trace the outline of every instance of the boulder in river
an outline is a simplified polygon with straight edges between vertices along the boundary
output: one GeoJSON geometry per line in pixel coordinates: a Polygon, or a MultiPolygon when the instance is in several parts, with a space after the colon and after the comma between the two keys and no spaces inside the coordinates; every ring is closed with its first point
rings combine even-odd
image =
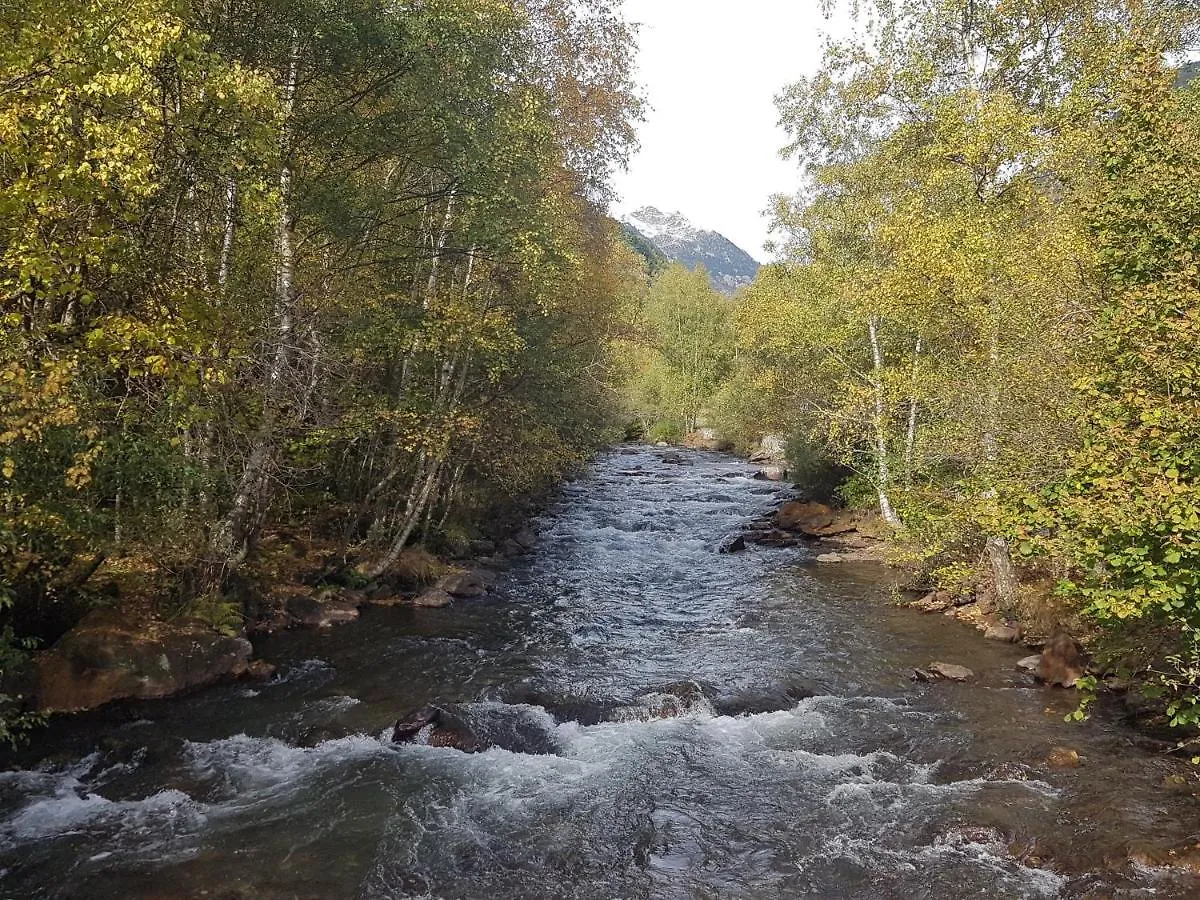
{"type": "Polygon", "coordinates": [[[1048,684],[1066,687],[1073,687],[1086,670],[1086,662],[1082,646],[1060,625],[1055,628],[1044,647],[1035,673],[1040,680],[1048,684]]]}
{"type": "Polygon", "coordinates": [[[746,543],[745,536],[741,534],[737,534],[723,539],[720,544],[718,549],[720,553],[728,554],[741,552],[746,549],[746,543]]]}
{"type": "Polygon", "coordinates": [[[852,515],[842,510],[835,510],[823,503],[800,501],[793,501],[782,505],[774,517],[774,524],[779,528],[799,533],[809,537],[824,537],[843,534],[856,530],[852,515]]]}
{"type": "Polygon", "coordinates": [[[289,625],[302,627],[323,628],[356,620],[359,616],[356,602],[352,600],[345,600],[333,597],[323,601],[307,593],[297,593],[287,597],[285,609],[289,625]]]}
{"type": "Polygon", "coordinates": [[[984,633],[984,637],[989,640],[1011,643],[1015,643],[1021,639],[1022,633],[1020,628],[1001,623],[993,623],[988,626],[984,633]]]}
{"type": "Polygon", "coordinates": [[[966,682],[975,678],[975,673],[970,669],[964,666],[942,662],[934,662],[925,668],[914,669],[914,680],[923,681],[948,680],[959,682],[966,682]]]}
{"type": "Polygon", "coordinates": [[[429,705],[419,709],[399,720],[393,728],[392,741],[396,743],[412,743],[438,747],[450,747],[466,753],[477,753],[485,748],[465,722],[440,706],[429,705]]]}
{"type": "Polygon", "coordinates": [[[434,586],[421,592],[412,599],[412,605],[424,608],[440,608],[448,606],[454,602],[454,598],[446,591],[440,587],[434,586]]]}
{"type": "Polygon", "coordinates": [[[91,709],[121,698],[150,699],[162,698],[246,672],[253,648],[247,639],[222,635],[197,623],[170,624],[156,620],[136,621],[112,610],[94,610],[49,649],[36,657],[36,705],[40,711],[70,712],[91,709]]]}
{"type": "Polygon", "coordinates": [[[1046,758],[1047,765],[1053,768],[1076,768],[1080,765],[1081,759],[1080,754],[1074,749],[1059,746],[1051,749],[1046,758]]]}
{"type": "Polygon", "coordinates": [[[488,592],[488,581],[478,570],[447,575],[438,581],[437,587],[452,597],[458,599],[472,599],[480,597],[488,592]]]}

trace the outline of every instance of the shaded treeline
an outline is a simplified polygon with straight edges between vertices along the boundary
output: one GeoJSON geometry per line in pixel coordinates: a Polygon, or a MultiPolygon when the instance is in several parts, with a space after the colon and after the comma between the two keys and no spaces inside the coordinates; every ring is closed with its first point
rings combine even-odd
{"type": "Polygon", "coordinates": [[[35,0],[4,6],[0,52],[0,461],[0,561],[9,643],[30,629],[51,638],[96,585],[136,573],[170,586],[180,604],[220,596],[229,576],[253,562],[263,533],[287,525],[339,547],[339,564],[367,579],[382,574],[415,540],[462,537],[513,497],[536,492],[578,464],[606,433],[613,407],[610,342],[639,269],[602,211],[609,171],[625,159],[640,106],[630,81],[633,35],[611,0],[428,0],[399,4],[349,0],[195,0],[35,0]]]}

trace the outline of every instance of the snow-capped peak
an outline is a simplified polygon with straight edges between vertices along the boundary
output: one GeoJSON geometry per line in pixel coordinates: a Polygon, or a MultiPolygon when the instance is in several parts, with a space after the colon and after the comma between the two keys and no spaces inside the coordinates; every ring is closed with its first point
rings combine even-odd
{"type": "Polygon", "coordinates": [[[702,263],[709,273],[715,288],[729,294],[753,280],[760,265],[750,255],[717,232],[698,229],[680,212],[665,213],[653,206],[643,206],[626,215],[624,222],[650,242],[664,256],[692,268],[702,263]]]}

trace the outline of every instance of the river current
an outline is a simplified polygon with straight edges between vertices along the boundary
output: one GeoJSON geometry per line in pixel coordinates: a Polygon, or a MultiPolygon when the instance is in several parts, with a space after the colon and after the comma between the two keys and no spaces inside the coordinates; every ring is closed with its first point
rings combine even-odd
{"type": "Polygon", "coordinates": [[[502,572],[490,597],[445,609],[368,609],[357,623],[326,631],[286,633],[260,643],[259,654],[280,666],[270,683],[226,685],[167,702],[126,704],[54,723],[19,769],[0,772],[0,898],[597,898],[881,898],[1198,897],[1200,882],[1177,871],[1132,863],[1129,855],[1198,840],[1197,800],[1167,783],[1174,764],[1142,746],[1138,734],[1102,717],[1068,726],[1071,693],[1040,688],[1014,666],[1021,649],[989,642],[957,623],[890,604],[887,573],[868,565],[821,565],[807,548],[718,553],[722,540],[784,498],[782,486],[754,480],[750,465],[716,453],[684,453],[682,466],[652,448],[628,448],[602,457],[539,522],[539,548],[502,572]],[[390,742],[390,726],[403,714],[432,701],[448,706],[496,740],[482,753],[390,742]],[[972,684],[912,682],[912,669],[935,660],[967,665],[979,674],[972,684]],[[1078,750],[1079,768],[1051,768],[1045,758],[1056,745],[1078,750]]]}

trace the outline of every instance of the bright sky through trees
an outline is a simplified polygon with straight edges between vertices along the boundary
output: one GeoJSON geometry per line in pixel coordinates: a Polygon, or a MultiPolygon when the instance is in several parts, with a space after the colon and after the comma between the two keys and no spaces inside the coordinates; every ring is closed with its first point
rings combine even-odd
{"type": "Polygon", "coordinates": [[[642,0],[626,0],[625,11],[631,21],[640,23],[639,78],[651,107],[639,132],[641,148],[627,172],[614,181],[619,197],[615,210],[619,215],[645,204],[683,213],[699,227],[718,230],[760,260],[766,257],[762,246],[767,237],[767,220],[762,214],[772,193],[792,191],[797,185],[796,165],[779,159],[778,150],[785,142],[772,97],[799,77],[814,72],[819,63],[820,33],[828,27],[817,0],[642,0]]]}

